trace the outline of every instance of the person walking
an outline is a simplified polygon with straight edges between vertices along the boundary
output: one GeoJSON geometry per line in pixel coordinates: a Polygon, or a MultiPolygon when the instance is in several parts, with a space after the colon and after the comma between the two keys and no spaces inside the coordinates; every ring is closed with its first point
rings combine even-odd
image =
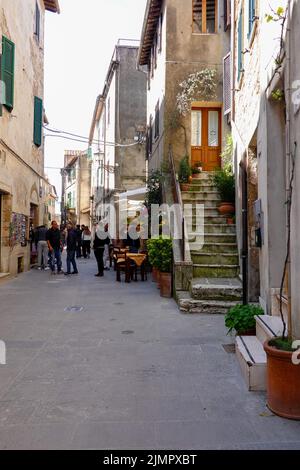
{"type": "Polygon", "coordinates": [[[76,225],[76,230],[75,228],[76,236],[76,257],[77,259],[82,257],[82,231],[80,227],[80,225],[76,225]]]}
{"type": "Polygon", "coordinates": [[[82,234],[82,250],[84,258],[90,258],[91,248],[91,239],[92,239],[90,230],[89,229],[86,225],[82,234]]]}
{"type": "Polygon", "coordinates": [[[62,269],[61,250],[62,252],[61,233],[58,226],[56,221],[52,221],[51,228],[47,231],[46,238],[47,243],[50,254],[50,266],[52,274],[55,274],[55,259],[57,264],[57,274],[62,274],[62,269]]]}
{"type": "Polygon", "coordinates": [[[98,277],[103,277],[104,275],[104,264],[103,260],[105,245],[109,244],[110,242],[109,238],[106,232],[98,228],[95,233],[93,247],[96,259],[97,260],[98,272],[95,276],[98,277]]]}
{"type": "Polygon", "coordinates": [[[107,238],[105,239],[104,252],[103,260],[104,266],[104,270],[110,271],[110,251],[109,249],[111,242],[108,230],[108,224],[106,224],[104,228],[105,233],[107,234],[107,238]]]}
{"type": "Polygon", "coordinates": [[[38,259],[38,269],[40,270],[45,269],[43,270],[47,270],[49,269],[48,264],[48,255],[49,251],[48,244],[46,240],[47,232],[48,230],[45,225],[44,225],[37,227],[37,228],[35,232],[35,241],[37,245],[38,259]]]}
{"type": "Polygon", "coordinates": [[[75,256],[76,252],[77,240],[77,234],[72,224],[70,222],[67,226],[66,244],[67,248],[67,271],[64,275],[78,274],[78,271],[75,256]],[[73,272],[71,272],[71,264],[73,268],[73,272]]]}

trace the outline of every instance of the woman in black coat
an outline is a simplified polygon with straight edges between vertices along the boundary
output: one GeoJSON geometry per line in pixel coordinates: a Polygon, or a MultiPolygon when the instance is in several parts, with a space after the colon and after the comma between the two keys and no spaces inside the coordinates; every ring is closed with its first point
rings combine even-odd
{"type": "Polygon", "coordinates": [[[97,261],[98,269],[98,273],[94,276],[99,277],[103,277],[104,275],[104,266],[103,257],[104,253],[105,245],[110,244],[110,239],[106,232],[96,231],[93,245],[94,253],[97,261]]]}

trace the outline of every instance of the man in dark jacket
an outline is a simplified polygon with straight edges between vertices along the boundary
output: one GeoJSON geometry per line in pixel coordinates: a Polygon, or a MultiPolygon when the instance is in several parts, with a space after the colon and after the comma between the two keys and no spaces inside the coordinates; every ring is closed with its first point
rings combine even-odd
{"type": "Polygon", "coordinates": [[[103,277],[104,273],[104,262],[103,258],[105,246],[110,244],[110,239],[108,235],[108,232],[104,230],[99,227],[96,231],[94,241],[93,247],[95,256],[97,261],[98,269],[98,273],[94,276],[99,277],[103,277]]]}
{"type": "Polygon", "coordinates": [[[76,258],[81,258],[82,256],[82,231],[80,227],[80,225],[76,225],[75,234],[76,232],[76,258]]]}
{"type": "Polygon", "coordinates": [[[76,262],[75,258],[77,243],[77,233],[72,224],[70,222],[67,226],[67,237],[66,241],[67,249],[67,273],[66,271],[65,275],[75,274],[78,274],[78,271],[76,262]],[[71,264],[73,267],[73,272],[71,272],[71,264]]]}
{"type": "Polygon", "coordinates": [[[61,274],[62,272],[61,249],[62,251],[61,234],[57,222],[53,221],[51,224],[51,228],[47,231],[46,238],[51,256],[50,257],[50,267],[53,275],[55,273],[55,258],[57,263],[57,274],[61,274]]]}

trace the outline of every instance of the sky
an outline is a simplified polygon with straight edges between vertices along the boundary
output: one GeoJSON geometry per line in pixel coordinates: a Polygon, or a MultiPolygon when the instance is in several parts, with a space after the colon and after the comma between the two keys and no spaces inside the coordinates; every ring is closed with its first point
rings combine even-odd
{"type": "MultiPolygon", "coordinates": [[[[119,39],[140,39],[146,4],[146,0],[59,0],[61,12],[60,16],[47,12],[46,16],[45,35],[45,108],[49,123],[49,127],[85,136],[89,134],[96,98],[102,92],[106,76],[115,45],[119,39]]],[[[60,201],[61,197],[61,180],[59,168],[63,167],[64,150],[85,150],[88,145],[52,137],[45,137],[45,172],[56,187],[60,201]]]]}

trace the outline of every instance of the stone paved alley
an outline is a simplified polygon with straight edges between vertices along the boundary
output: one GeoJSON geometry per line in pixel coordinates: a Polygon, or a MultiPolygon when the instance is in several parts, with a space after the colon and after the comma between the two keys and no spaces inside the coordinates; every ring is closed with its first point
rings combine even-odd
{"type": "Polygon", "coordinates": [[[280,419],[272,415],[265,407],[265,395],[261,393],[250,393],[246,390],[234,355],[225,351],[222,345],[233,341],[226,335],[223,316],[191,316],[180,314],[174,301],[161,299],[152,281],[128,285],[116,283],[113,271],[101,279],[94,277],[94,261],[79,261],[80,277],[55,277],[46,272],[32,271],[0,286],[0,337],[7,344],[7,366],[0,366],[0,449],[216,449],[300,449],[300,423],[280,419]],[[64,311],[67,306],[83,306],[83,311],[64,311]]]}

